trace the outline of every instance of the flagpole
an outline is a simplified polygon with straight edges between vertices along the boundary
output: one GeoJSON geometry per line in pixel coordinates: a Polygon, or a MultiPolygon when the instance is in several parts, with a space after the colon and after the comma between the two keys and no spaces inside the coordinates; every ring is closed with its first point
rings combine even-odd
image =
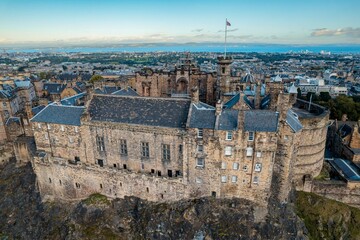
{"type": "Polygon", "coordinates": [[[226,59],[227,44],[227,24],[228,26],[227,22],[227,18],[226,17],[225,26],[225,46],[224,59],[226,59]]]}

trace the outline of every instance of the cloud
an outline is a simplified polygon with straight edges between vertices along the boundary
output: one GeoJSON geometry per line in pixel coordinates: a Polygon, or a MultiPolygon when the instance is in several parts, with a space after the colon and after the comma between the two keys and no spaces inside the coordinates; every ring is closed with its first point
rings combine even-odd
{"type": "Polygon", "coordinates": [[[247,39],[251,39],[255,36],[251,35],[229,35],[226,37],[236,39],[240,39],[244,40],[247,39]]]}
{"type": "Polygon", "coordinates": [[[205,29],[194,29],[190,32],[201,32],[205,29]]]}
{"type": "Polygon", "coordinates": [[[333,30],[326,28],[324,28],[314,29],[312,33],[311,32],[311,36],[315,37],[330,36],[347,36],[356,38],[360,38],[360,28],[356,28],[349,27],[345,28],[341,28],[333,30]]]}
{"type": "MultiPolygon", "coordinates": [[[[228,29],[227,32],[234,32],[238,30],[238,28],[233,28],[235,29],[228,29]]],[[[225,32],[225,30],[219,30],[218,33],[223,32],[225,32]]]]}

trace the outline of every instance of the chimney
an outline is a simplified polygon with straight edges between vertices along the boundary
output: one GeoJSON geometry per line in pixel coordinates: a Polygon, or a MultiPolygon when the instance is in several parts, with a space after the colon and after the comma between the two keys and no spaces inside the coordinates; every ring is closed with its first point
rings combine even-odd
{"type": "Polygon", "coordinates": [[[193,89],[192,87],[191,94],[191,101],[194,103],[198,103],[199,101],[199,91],[198,87],[194,87],[193,89]]]}
{"type": "Polygon", "coordinates": [[[221,115],[223,104],[222,106],[222,101],[219,99],[216,104],[216,113],[215,111],[216,115],[217,116],[221,115]]]}
{"type": "Polygon", "coordinates": [[[255,109],[260,109],[261,99],[261,84],[259,81],[257,85],[256,84],[255,99],[255,109]]]}
{"type": "Polygon", "coordinates": [[[94,93],[94,89],[92,84],[87,84],[86,87],[86,100],[84,101],[89,101],[92,97],[94,93]]]}
{"type": "Polygon", "coordinates": [[[31,119],[33,117],[32,110],[32,103],[29,101],[28,100],[25,104],[25,109],[27,116],[28,119],[31,119]]]}

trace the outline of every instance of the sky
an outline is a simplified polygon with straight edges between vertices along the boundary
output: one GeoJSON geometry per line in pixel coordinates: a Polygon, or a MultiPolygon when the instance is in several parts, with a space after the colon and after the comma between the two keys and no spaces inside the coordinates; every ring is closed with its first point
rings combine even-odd
{"type": "Polygon", "coordinates": [[[23,43],[154,43],[224,42],[225,18],[232,24],[228,29],[228,43],[265,43],[288,44],[360,44],[360,0],[216,0],[127,0],[0,0],[0,45],[23,43]]]}

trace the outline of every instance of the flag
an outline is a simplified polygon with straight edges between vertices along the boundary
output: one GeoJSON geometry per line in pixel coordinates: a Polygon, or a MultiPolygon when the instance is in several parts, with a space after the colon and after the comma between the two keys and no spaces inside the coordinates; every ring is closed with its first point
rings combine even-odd
{"type": "Polygon", "coordinates": [[[230,22],[226,20],[226,26],[231,26],[230,22]]]}

